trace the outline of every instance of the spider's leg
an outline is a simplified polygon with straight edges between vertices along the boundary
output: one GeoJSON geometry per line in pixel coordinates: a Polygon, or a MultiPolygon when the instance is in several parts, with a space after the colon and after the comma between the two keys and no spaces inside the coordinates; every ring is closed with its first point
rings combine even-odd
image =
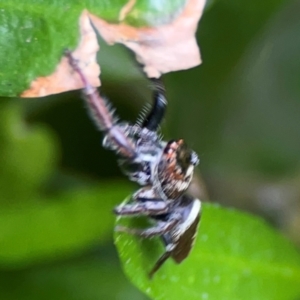
{"type": "Polygon", "coordinates": [[[152,269],[149,274],[149,276],[151,279],[156,272],[170,256],[171,256],[176,263],[180,263],[187,257],[193,246],[195,239],[200,218],[201,212],[201,204],[199,200],[189,196],[185,195],[180,199],[181,203],[177,207],[177,213],[181,214],[182,218],[180,224],[171,231],[163,235],[162,238],[164,242],[166,251],[157,261],[152,269]]]}
{"type": "Polygon", "coordinates": [[[164,214],[169,212],[171,207],[171,202],[168,202],[164,200],[158,199],[149,199],[145,200],[145,198],[143,202],[134,202],[131,204],[120,205],[114,208],[114,213],[117,215],[126,216],[130,216],[143,215],[145,216],[158,215],[164,214]]]}
{"type": "Polygon", "coordinates": [[[153,98],[154,102],[152,107],[150,111],[143,121],[141,126],[142,128],[146,128],[151,131],[157,131],[157,130],[159,126],[162,121],[166,111],[167,101],[165,95],[165,89],[163,83],[160,79],[153,78],[150,80],[152,80],[154,88],[153,98]]]}
{"type": "Polygon", "coordinates": [[[92,117],[96,124],[98,128],[106,134],[106,141],[105,146],[113,150],[117,150],[123,157],[130,158],[134,158],[136,155],[135,146],[131,139],[129,139],[125,132],[123,127],[118,125],[115,117],[114,119],[113,113],[105,99],[99,95],[97,89],[92,86],[80,68],[76,59],[72,55],[71,51],[66,51],[65,54],[68,59],[71,66],[74,70],[79,76],[84,86],[84,90],[86,97],[86,101],[92,117]]]}
{"type": "Polygon", "coordinates": [[[174,214],[168,221],[164,222],[159,222],[156,226],[144,229],[126,228],[128,227],[119,226],[115,227],[115,231],[120,232],[122,232],[130,234],[139,236],[144,238],[148,238],[156,236],[160,236],[169,232],[173,229],[180,223],[181,219],[181,215],[174,214]]]}

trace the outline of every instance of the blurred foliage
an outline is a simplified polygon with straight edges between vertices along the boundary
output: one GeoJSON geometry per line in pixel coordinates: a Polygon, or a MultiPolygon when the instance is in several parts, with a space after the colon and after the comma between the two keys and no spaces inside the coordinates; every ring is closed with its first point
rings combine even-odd
{"type": "Polygon", "coordinates": [[[95,250],[85,257],[81,257],[58,262],[51,264],[44,264],[40,266],[34,266],[30,268],[17,270],[4,270],[0,272],[0,281],[1,297],[4,299],[22,299],[26,300],[43,299],[56,299],[60,300],[69,299],[81,300],[92,299],[113,299],[128,300],[126,299],[138,300],[145,299],[143,296],[136,292],[132,286],[128,284],[116,260],[116,256],[112,248],[95,250]]]}
{"type": "MultiPolygon", "coordinates": [[[[227,1],[211,1],[199,24],[198,37],[204,63],[200,67],[164,76],[169,100],[168,114],[163,129],[166,137],[184,137],[200,155],[201,161],[200,169],[209,191],[210,198],[227,206],[233,206],[262,215],[300,244],[300,165],[298,157],[300,150],[299,128],[300,82],[300,29],[299,25],[300,1],[271,0],[243,2],[231,0],[227,1]]],[[[144,299],[143,295],[128,284],[121,272],[112,244],[113,216],[110,212],[114,205],[121,202],[134,188],[120,181],[121,175],[113,154],[102,149],[100,136],[87,116],[78,91],[39,99],[1,100],[0,107],[0,206],[1,245],[0,252],[0,294],[3,299],[46,299],[51,297],[70,299],[144,299]]],[[[127,52],[120,47],[107,47],[102,42],[99,58],[102,68],[102,90],[112,101],[122,119],[134,120],[145,102],[151,101],[148,84],[127,52]]],[[[23,45],[11,43],[4,26],[0,26],[0,48],[2,67],[0,71],[0,86],[8,82],[1,77],[10,75],[10,82],[21,91],[41,67],[46,75],[61,53],[50,54],[53,44],[30,51],[23,45]],[[37,51],[42,51],[43,55],[37,55],[37,51]]],[[[72,14],[62,17],[52,8],[56,5],[53,1],[45,17],[58,25],[64,22],[70,36],[66,39],[56,37],[64,34],[60,27],[44,35],[58,43],[53,49],[64,48],[66,42],[74,43],[78,27],[73,27],[72,14]]],[[[200,259],[202,242],[205,249],[205,237],[200,234],[216,224],[209,220],[218,217],[218,212],[207,206],[197,245],[192,255],[198,259],[206,272],[205,262],[200,259]]],[[[0,16],[12,17],[14,10],[26,20],[28,3],[12,5],[3,11],[3,5],[9,3],[0,0],[0,16]]],[[[246,229],[241,239],[247,239],[254,256],[265,244],[255,240],[255,231],[246,229]]],[[[281,259],[291,263],[295,254],[280,248],[281,259]]],[[[177,275],[190,266],[188,260],[176,268],[177,275]]],[[[279,278],[279,284],[292,294],[289,283],[279,278]]],[[[227,284],[232,299],[239,296],[238,292],[227,284]]],[[[244,279],[247,274],[236,272],[237,284],[244,279]]],[[[232,236],[223,236],[219,244],[230,243],[232,236]]],[[[217,226],[214,230],[215,240],[224,233],[217,226]]],[[[45,12],[32,5],[32,11],[37,15],[45,12]]],[[[173,272],[172,262],[167,262],[165,269],[173,272]]],[[[265,228],[258,220],[257,231],[265,228]]],[[[9,94],[14,94],[19,90],[9,88],[9,94]]],[[[202,272],[197,280],[206,281],[202,272]]],[[[16,22],[17,29],[24,24],[16,22]]],[[[203,293],[202,298],[207,299],[208,295],[203,293]]]]}

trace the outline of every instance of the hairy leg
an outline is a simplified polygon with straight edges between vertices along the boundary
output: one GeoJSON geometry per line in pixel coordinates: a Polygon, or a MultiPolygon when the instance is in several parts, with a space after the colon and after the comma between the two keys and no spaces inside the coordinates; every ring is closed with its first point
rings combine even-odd
{"type": "Polygon", "coordinates": [[[114,213],[118,215],[125,216],[131,216],[142,215],[147,216],[164,214],[169,212],[171,207],[171,202],[170,201],[166,201],[159,199],[147,199],[146,201],[140,202],[134,202],[130,204],[120,205],[114,208],[114,213]]]}
{"type": "Polygon", "coordinates": [[[169,220],[165,222],[159,222],[157,226],[152,227],[144,229],[141,229],[129,228],[121,226],[117,226],[114,231],[121,232],[139,236],[145,238],[149,238],[155,236],[160,236],[169,232],[176,227],[181,220],[181,216],[179,215],[174,216],[169,220]]]}
{"type": "Polygon", "coordinates": [[[71,52],[67,50],[65,54],[69,61],[70,65],[79,76],[84,86],[85,97],[91,116],[98,128],[106,134],[104,141],[104,146],[110,149],[115,151],[120,154],[124,157],[129,158],[136,158],[136,150],[133,141],[129,138],[121,125],[117,124],[117,118],[114,117],[113,112],[107,100],[102,97],[98,92],[96,88],[91,85],[85,75],[82,71],[78,65],[78,61],[73,57],[71,52]]]}

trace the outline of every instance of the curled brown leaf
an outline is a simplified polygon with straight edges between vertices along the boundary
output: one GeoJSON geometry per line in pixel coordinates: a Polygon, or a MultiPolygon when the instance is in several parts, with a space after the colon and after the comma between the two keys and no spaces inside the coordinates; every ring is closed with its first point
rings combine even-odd
{"type": "MultiPolygon", "coordinates": [[[[160,77],[161,74],[173,71],[188,69],[196,66],[201,63],[200,51],[196,41],[195,34],[198,22],[202,14],[206,0],[188,0],[183,10],[174,20],[167,24],[156,27],[145,27],[137,28],[124,23],[116,24],[112,24],[90,13],[90,17],[95,27],[106,42],[109,44],[121,43],[130,49],[135,52],[138,62],[144,65],[144,70],[148,77],[160,77]]],[[[122,19],[127,12],[132,9],[135,1],[129,1],[127,5],[123,9],[122,19]]]]}

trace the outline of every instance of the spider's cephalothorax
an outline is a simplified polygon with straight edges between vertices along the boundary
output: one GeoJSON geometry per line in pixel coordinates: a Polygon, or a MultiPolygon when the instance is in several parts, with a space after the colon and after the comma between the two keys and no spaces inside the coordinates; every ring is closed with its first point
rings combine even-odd
{"type": "Polygon", "coordinates": [[[158,173],[157,171],[158,182],[164,195],[169,199],[177,199],[181,194],[187,190],[192,179],[193,174],[194,166],[198,164],[198,158],[196,154],[191,150],[187,146],[181,138],[180,140],[168,142],[163,151],[163,153],[158,165],[158,173]]]}
{"type": "Polygon", "coordinates": [[[77,64],[71,53],[67,52],[66,54],[72,67],[79,75],[84,85],[84,89],[89,110],[97,126],[105,135],[103,142],[104,147],[116,152],[119,158],[120,166],[128,177],[142,186],[137,192],[133,194],[129,203],[118,205],[114,210],[115,214],[122,216],[138,216],[142,215],[150,217],[155,225],[145,229],[139,229],[116,226],[117,231],[136,235],[147,238],[160,235],[164,243],[166,251],[158,260],[150,272],[150,278],[170,256],[175,262],[179,263],[186,258],[192,247],[197,231],[201,210],[201,204],[199,200],[185,194],[192,179],[194,168],[199,162],[197,154],[188,147],[182,139],[167,142],[163,141],[157,132],[159,126],[164,116],[167,102],[165,98],[163,85],[159,80],[153,79],[154,87],[154,104],[148,115],[135,125],[120,122],[114,117],[107,101],[99,95],[96,89],[91,86],[77,64]]]}

